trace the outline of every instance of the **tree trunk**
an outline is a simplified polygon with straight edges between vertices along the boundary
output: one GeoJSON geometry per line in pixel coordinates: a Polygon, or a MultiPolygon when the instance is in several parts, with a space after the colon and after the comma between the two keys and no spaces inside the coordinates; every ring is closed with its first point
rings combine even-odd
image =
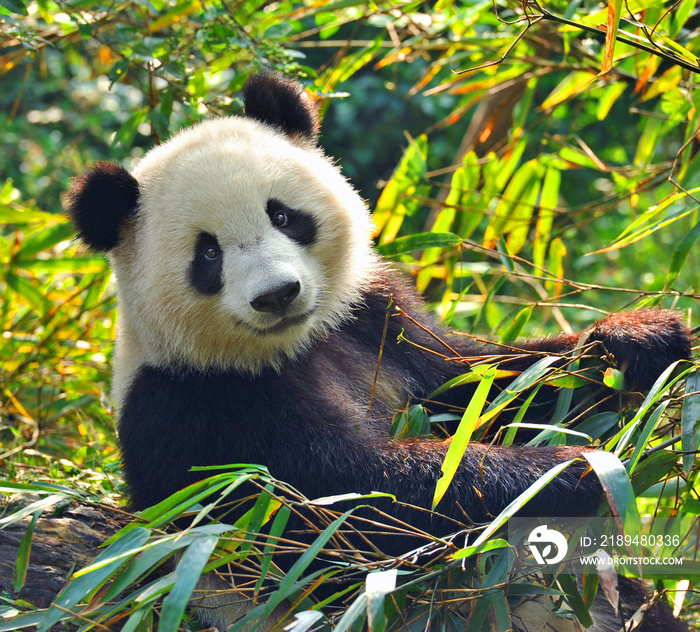
{"type": "MultiPolygon", "coordinates": [[[[122,510],[104,505],[89,506],[73,503],[57,512],[48,510],[39,518],[33,534],[26,579],[19,592],[14,590],[13,583],[19,545],[31,520],[31,516],[0,529],[0,590],[5,591],[17,599],[22,599],[39,608],[48,607],[74,570],[78,570],[90,562],[99,552],[100,545],[129,521],[127,514],[122,510]]],[[[6,506],[6,515],[17,508],[16,501],[12,507],[6,506]]],[[[24,495],[20,504],[26,504],[28,498],[24,495]]],[[[30,502],[39,498],[31,497],[30,502]]]]}

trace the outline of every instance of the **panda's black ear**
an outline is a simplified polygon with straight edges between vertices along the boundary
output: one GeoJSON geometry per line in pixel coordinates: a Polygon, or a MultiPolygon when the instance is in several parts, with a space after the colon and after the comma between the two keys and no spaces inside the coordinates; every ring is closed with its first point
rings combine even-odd
{"type": "Polygon", "coordinates": [[[312,98],[299,83],[286,79],[278,74],[265,73],[252,76],[243,87],[244,104],[246,116],[277,128],[294,140],[300,139],[316,143],[319,129],[318,113],[312,98]]]}
{"type": "Polygon", "coordinates": [[[81,239],[92,249],[105,252],[115,247],[119,241],[121,229],[125,220],[136,212],[139,199],[139,187],[135,178],[124,167],[111,163],[99,163],[87,169],[81,176],[76,178],[66,197],[66,211],[77,229],[81,239]]]}

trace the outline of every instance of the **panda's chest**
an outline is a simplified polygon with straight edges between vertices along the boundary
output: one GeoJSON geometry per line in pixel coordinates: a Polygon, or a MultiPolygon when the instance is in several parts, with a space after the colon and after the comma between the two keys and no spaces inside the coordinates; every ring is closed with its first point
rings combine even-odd
{"type": "Polygon", "coordinates": [[[361,431],[387,436],[390,420],[397,411],[405,407],[411,395],[411,378],[399,370],[385,357],[381,362],[378,350],[370,349],[357,344],[350,337],[338,333],[300,361],[291,363],[283,375],[283,380],[288,381],[297,397],[313,406],[325,407],[330,402],[344,411],[344,416],[355,425],[361,422],[361,431]]]}

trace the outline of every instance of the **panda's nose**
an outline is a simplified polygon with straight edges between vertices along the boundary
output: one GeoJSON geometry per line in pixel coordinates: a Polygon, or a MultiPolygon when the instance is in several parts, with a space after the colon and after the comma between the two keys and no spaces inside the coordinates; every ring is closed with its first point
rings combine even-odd
{"type": "Polygon", "coordinates": [[[300,281],[286,283],[286,284],[270,292],[260,295],[250,302],[251,306],[256,310],[262,312],[269,312],[282,315],[288,310],[289,306],[295,298],[300,293],[300,281]]]}

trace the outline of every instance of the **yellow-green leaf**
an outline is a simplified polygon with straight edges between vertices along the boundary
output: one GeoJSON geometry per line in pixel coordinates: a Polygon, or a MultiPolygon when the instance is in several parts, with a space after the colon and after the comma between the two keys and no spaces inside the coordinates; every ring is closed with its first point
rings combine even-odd
{"type": "Polygon", "coordinates": [[[612,67],[614,55],[614,51],[619,25],[622,0],[608,0],[606,34],[603,62],[601,70],[598,76],[605,75],[612,67]]]}
{"type": "Polygon", "coordinates": [[[483,376],[461,420],[457,430],[451,441],[441,469],[443,474],[437,483],[433,499],[432,508],[435,509],[447,490],[458,468],[486,401],[496,374],[496,367],[491,367],[483,376]]]}

